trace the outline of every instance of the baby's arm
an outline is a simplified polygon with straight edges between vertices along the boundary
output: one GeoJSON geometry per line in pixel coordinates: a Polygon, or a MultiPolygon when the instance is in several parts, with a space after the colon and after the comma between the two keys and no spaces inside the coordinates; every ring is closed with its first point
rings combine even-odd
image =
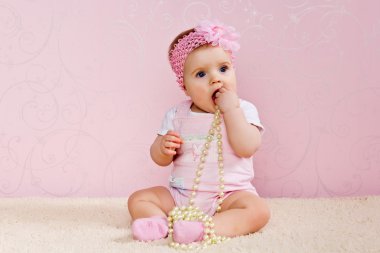
{"type": "Polygon", "coordinates": [[[243,111],[240,107],[239,103],[239,99],[236,93],[233,91],[228,90],[222,87],[216,95],[216,103],[220,108],[223,114],[224,122],[225,124],[229,142],[232,148],[237,155],[241,157],[251,157],[257,150],[261,144],[261,135],[257,127],[247,122],[243,111]]]}
{"type": "Polygon", "coordinates": [[[229,142],[232,148],[238,156],[243,157],[251,157],[257,150],[261,144],[261,135],[257,127],[253,125],[248,123],[244,115],[243,109],[239,108],[241,107],[226,111],[223,115],[229,142]]]}
{"type": "Polygon", "coordinates": [[[180,147],[180,146],[183,142],[178,133],[173,131],[169,130],[166,135],[160,136],[162,135],[158,135],[152,145],[151,144],[150,152],[152,159],[155,163],[161,166],[166,166],[170,164],[173,160],[174,155],[176,155],[176,151],[175,150],[180,147]]]}

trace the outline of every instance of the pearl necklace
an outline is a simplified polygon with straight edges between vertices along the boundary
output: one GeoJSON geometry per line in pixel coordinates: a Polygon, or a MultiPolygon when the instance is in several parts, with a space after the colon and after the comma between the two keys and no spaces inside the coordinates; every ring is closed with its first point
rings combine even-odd
{"type": "Polygon", "coordinates": [[[196,173],[188,206],[176,207],[171,210],[167,219],[169,228],[168,235],[170,241],[169,246],[176,249],[181,249],[185,250],[206,248],[208,245],[217,244],[230,238],[227,237],[215,235],[214,225],[212,217],[206,214],[193,204],[196,196],[204,166],[210,145],[216,134],[217,142],[218,161],[219,179],[219,198],[217,201],[217,206],[216,210],[218,213],[221,209],[222,199],[225,194],[224,191],[224,169],[223,160],[222,137],[220,123],[221,125],[220,114],[220,110],[217,105],[215,110],[214,119],[205,143],[203,147],[196,173]],[[173,226],[175,222],[179,221],[179,220],[203,222],[204,232],[203,240],[199,243],[192,243],[188,244],[173,242],[173,226]]]}

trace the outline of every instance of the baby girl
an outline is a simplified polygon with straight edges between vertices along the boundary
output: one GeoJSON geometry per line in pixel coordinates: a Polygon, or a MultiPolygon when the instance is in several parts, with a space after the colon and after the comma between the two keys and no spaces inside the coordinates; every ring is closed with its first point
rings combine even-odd
{"type": "Polygon", "coordinates": [[[132,219],[132,232],[134,239],[145,241],[161,239],[170,236],[175,243],[186,244],[208,240],[211,234],[226,237],[245,235],[260,230],[269,220],[270,212],[265,200],[259,196],[251,182],[254,176],[252,159],[260,144],[264,128],[260,121],[256,107],[251,103],[239,98],[237,91],[237,84],[234,66],[235,53],[240,47],[237,41],[239,37],[234,28],[217,22],[203,21],[197,27],[180,33],[172,42],[169,49],[169,60],[179,85],[189,98],[167,111],[158,134],[151,147],[150,151],[153,161],[162,167],[174,163],[168,187],[158,186],[133,192],[128,201],[128,206],[132,219]],[[193,210],[201,210],[201,219],[183,218],[193,210]]]}

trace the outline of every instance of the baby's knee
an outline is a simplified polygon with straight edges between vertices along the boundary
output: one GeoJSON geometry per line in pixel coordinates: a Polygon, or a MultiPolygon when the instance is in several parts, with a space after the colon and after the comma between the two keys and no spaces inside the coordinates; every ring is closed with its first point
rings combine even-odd
{"type": "Polygon", "coordinates": [[[137,202],[142,201],[147,201],[155,203],[159,203],[159,199],[157,195],[158,194],[157,191],[158,191],[163,187],[152,187],[150,188],[142,189],[135,192],[130,195],[128,199],[128,205],[132,205],[137,202]]]}
{"type": "Polygon", "coordinates": [[[142,189],[144,190],[140,190],[136,191],[129,196],[128,201],[128,206],[130,206],[134,204],[136,202],[142,200],[144,200],[146,195],[146,189],[142,189]]]}
{"type": "Polygon", "coordinates": [[[252,214],[251,219],[252,217],[251,223],[253,227],[254,227],[256,231],[260,229],[266,225],[269,221],[271,216],[271,213],[269,208],[265,203],[264,205],[258,206],[256,206],[256,208],[252,210],[252,214]]]}
{"type": "Polygon", "coordinates": [[[269,207],[268,206],[264,201],[260,201],[259,203],[254,203],[256,204],[248,205],[246,208],[247,216],[247,225],[250,232],[256,232],[258,231],[267,224],[271,216],[269,207]]]}
{"type": "Polygon", "coordinates": [[[259,208],[258,213],[258,215],[260,219],[265,224],[263,225],[267,224],[271,216],[271,213],[269,207],[266,205],[262,206],[264,207],[259,208]]]}

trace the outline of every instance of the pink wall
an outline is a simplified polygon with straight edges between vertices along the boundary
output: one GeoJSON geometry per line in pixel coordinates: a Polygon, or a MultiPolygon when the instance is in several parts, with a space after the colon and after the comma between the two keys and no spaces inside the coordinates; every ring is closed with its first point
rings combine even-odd
{"type": "Polygon", "coordinates": [[[177,33],[194,25],[202,18],[217,19],[234,26],[240,31],[242,48],[237,59],[237,71],[240,96],[256,104],[266,129],[261,150],[255,154],[256,185],[262,196],[311,197],[380,194],[380,1],[338,0],[312,1],[304,0],[266,1],[243,0],[229,1],[130,1],[126,0],[94,1],[7,0],[0,3],[0,196],[126,196],[138,188],[166,183],[170,168],[159,168],[150,160],[149,149],[164,113],[170,106],[185,98],[177,86],[167,60],[166,51],[171,40],[177,33]]]}

